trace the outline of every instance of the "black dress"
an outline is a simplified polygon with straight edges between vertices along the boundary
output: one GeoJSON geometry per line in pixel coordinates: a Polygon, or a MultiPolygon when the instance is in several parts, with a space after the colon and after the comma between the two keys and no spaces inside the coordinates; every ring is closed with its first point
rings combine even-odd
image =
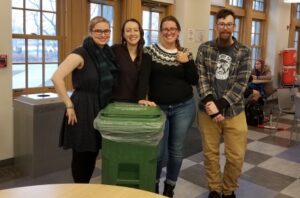
{"type": "Polygon", "coordinates": [[[93,62],[87,51],[82,47],[79,48],[75,49],[72,53],[80,55],[84,60],[84,65],[82,69],[75,69],[72,73],[72,81],[74,89],[71,99],[73,103],[77,118],[77,122],[74,126],[68,125],[68,118],[64,116],[60,138],[59,145],[66,149],[72,148],[78,152],[83,152],[87,151],[96,152],[101,148],[101,135],[98,131],[94,129],[93,122],[98,113],[100,109],[99,100],[99,93],[98,91],[99,79],[96,67],[93,62]]]}

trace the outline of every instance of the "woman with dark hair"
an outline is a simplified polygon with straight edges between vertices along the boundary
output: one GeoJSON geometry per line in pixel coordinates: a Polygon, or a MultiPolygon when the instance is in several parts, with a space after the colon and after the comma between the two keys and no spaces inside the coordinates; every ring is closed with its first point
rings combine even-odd
{"type": "Polygon", "coordinates": [[[52,78],[54,86],[62,101],[64,102],[66,110],[62,125],[59,145],[65,149],[72,149],[72,159],[71,166],[73,179],[75,183],[89,183],[95,167],[96,158],[101,147],[101,136],[99,131],[95,130],[93,124],[95,118],[100,110],[106,106],[111,100],[112,89],[117,75],[117,68],[115,64],[115,57],[107,43],[110,38],[110,22],[101,16],[92,18],[88,27],[89,36],[83,42],[82,46],[75,49],[59,66],[52,78]],[[64,79],[70,74],[72,74],[72,82],[74,90],[70,98],[68,95],[64,79]]]}
{"type": "Polygon", "coordinates": [[[132,18],[125,21],[123,25],[121,31],[122,35],[122,40],[121,44],[112,45],[112,49],[116,56],[116,61],[119,67],[119,80],[115,87],[113,91],[113,100],[121,102],[137,102],[137,93],[138,79],[140,74],[141,68],[147,58],[143,51],[143,47],[145,43],[143,36],[144,36],[144,32],[141,25],[137,20],[132,18]]]}
{"type": "Polygon", "coordinates": [[[157,182],[156,189],[157,193],[166,150],[168,154],[166,171],[167,171],[163,195],[173,197],[175,185],[181,168],[183,157],[183,149],[185,137],[195,118],[196,110],[195,102],[193,96],[192,86],[198,82],[198,76],[196,67],[190,51],[186,48],[181,47],[178,39],[181,28],[179,23],[174,16],[168,16],[162,19],[160,26],[160,43],[151,45],[145,48],[145,53],[149,55],[152,59],[150,65],[143,65],[139,86],[139,104],[148,105],[152,105],[154,101],[164,111],[166,118],[165,128],[163,137],[159,145],[159,149],[157,171],[157,182]],[[146,100],[147,94],[149,99],[153,102],[146,100]]]}

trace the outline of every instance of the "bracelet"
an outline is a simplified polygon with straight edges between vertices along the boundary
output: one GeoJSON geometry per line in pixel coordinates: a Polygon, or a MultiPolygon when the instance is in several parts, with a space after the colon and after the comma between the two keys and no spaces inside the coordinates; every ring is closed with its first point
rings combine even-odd
{"type": "Polygon", "coordinates": [[[66,109],[73,109],[75,107],[72,105],[68,106],[66,106],[66,109]]]}

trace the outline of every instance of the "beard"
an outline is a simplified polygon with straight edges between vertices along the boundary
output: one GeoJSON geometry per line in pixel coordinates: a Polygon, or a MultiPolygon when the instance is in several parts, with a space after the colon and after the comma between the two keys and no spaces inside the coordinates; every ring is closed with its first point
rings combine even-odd
{"type": "Polygon", "coordinates": [[[221,32],[219,35],[218,39],[220,43],[220,44],[224,46],[225,45],[230,45],[232,42],[232,33],[230,32],[221,32]]]}

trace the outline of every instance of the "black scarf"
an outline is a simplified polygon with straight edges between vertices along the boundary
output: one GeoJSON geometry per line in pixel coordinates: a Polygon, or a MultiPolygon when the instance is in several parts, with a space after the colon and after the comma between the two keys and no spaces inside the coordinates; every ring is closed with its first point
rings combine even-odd
{"type": "Polygon", "coordinates": [[[110,102],[111,98],[113,85],[114,85],[117,79],[117,67],[115,61],[115,56],[107,44],[103,46],[103,48],[99,47],[93,40],[91,37],[87,37],[83,42],[83,46],[86,50],[91,58],[93,63],[97,70],[98,74],[99,83],[98,90],[100,110],[104,107],[110,102]]]}

